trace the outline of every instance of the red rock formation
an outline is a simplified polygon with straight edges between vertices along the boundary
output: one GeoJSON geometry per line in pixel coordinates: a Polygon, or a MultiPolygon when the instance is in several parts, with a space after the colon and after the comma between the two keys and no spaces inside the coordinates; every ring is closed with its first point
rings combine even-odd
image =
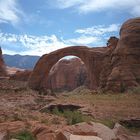
{"type": "Polygon", "coordinates": [[[36,89],[37,90],[45,88],[46,83],[44,82],[54,64],[56,64],[58,60],[64,57],[64,56],[73,55],[79,57],[84,62],[87,69],[90,80],[90,88],[94,88],[95,89],[98,87],[99,83],[99,78],[98,78],[102,69],[103,61],[105,56],[105,52],[109,49],[105,47],[95,48],[89,48],[82,46],[72,46],[74,47],[70,47],[58,50],[53,52],[49,54],[43,55],[39,60],[36,65],[32,74],[29,80],[29,85],[32,89],[36,89]]]}
{"type": "Polygon", "coordinates": [[[24,70],[26,71],[18,71],[14,74],[10,76],[10,80],[14,80],[23,81],[28,81],[29,76],[30,76],[32,71],[28,70],[24,70]]]}
{"type": "Polygon", "coordinates": [[[119,39],[117,37],[113,36],[112,37],[111,36],[107,42],[107,47],[112,48],[110,49],[115,49],[115,48],[117,45],[119,39]]]}
{"type": "Polygon", "coordinates": [[[124,23],[120,31],[120,37],[119,41],[115,40],[113,44],[109,44],[109,45],[113,45],[113,47],[107,47],[89,48],[82,46],[75,46],[61,49],[53,52],[49,54],[43,55],[37,63],[29,80],[29,86],[33,89],[39,90],[45,88],[45,80],[54,64],[56,64],[58,60],[65,56],[69,55],[73,55],[79,57],[85,63],[90,81],[90,83],[89,87],[92,89],[96,89],[99,87],[105,89],[109,89],[117,91],[123,91],[131,87],[140,85],[140,75],[139,77],[140,69],[140,18],[134,18],[136,19],[131,19],[124,23]]]}
{"type": "Polygon", "coordinates": [[[5,76],[6,74],[6,70],[4,60],[3,61],[1,46],[0,48],[0,76],[5,76]]]}
{"type": "Polygon", "coordinates": [[[136,19],[131,19],[125,22],[122,26],[120,32],[120,38],[116,47],[112,54],[111,62],[112,68],[111,74],[109,75],[106,88],[109,89],[111,89],[123,91],[131,87],[140,85],[140,18],[134,18],[136,19]]]}
{"type": "Polygon", "coordinates": [[[68,59],[70,60],[63,59],[59,61],[54,65],[50,71],[46,84],[46,87],[54,91],[71,90],[72,90],[79,86],[84,85],[87,83],[87,73],[86,68],[83,62],[78,58],[74,58],[72,59],[68,59]]]}

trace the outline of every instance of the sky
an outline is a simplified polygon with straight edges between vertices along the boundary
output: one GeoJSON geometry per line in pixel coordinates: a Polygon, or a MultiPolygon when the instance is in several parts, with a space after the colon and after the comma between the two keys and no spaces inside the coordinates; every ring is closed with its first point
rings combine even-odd
{"type": "Polygon", "coordinates": [[[106,46],[106,43],[110,36],[114,36],[119,37],[119,31],[121,26],[124,22],[130,18],[139,17],[140,15],[140,0],[0,0],[0,46],[2,47],[3,53],[8,54],[34,55],[38,55],[40,56],[58,49],[74,45],[82,45],[92,47],[97,47],[106,46]]]}

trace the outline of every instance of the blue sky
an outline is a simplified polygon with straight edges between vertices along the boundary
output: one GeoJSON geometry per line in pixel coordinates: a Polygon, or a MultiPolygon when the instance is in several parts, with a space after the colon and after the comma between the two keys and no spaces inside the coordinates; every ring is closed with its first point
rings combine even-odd
{"type": "Polygon", "coordinates": [[[128,19],[140,16],[140,0],[77,0],[0,0],[0,45],[2,48],[4,53],[10,54],[35,55],[40,55],[65,47],[73,45],[85,45],[90,47],[94,47],[105,46],[108,38],[115,35],[119,37],[119,30],[122,23],[128,19]]]}

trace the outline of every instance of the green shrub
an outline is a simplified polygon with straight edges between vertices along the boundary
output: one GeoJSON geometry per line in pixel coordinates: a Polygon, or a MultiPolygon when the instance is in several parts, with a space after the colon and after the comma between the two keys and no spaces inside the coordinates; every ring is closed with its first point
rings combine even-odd
{"type": "Polygon", "coordinates": [[[51,113],[59,116],[60,116],[64,115],[62,113],[64,112],[60,111],[56,106],[52,111],[51,113]]]}
{"type": "Polygon", "coordinates": [[[83,120],[83,116],[80,112],[76,111],[72,111],[74,112],[67,110],[65,111],[64,111],[63,115],[66,119],[67,117],[67,123],[71,125],[72,124],[74,124],[79,123],[85,121],[83,120]]]}
{"type": "Polygon", "coordinates": [[[17,134],[11,137],[19,140],[35,140],[34,136],[29,132],[29,131],[26,130],[22,131],[17,134]]]}
{"type": "Polygon", "coordinates": [[[67,123],[70,125],[76,124],[77,123],[91,121],[92,119],[92,117],[87,116],[80,113],[79,111],[75,110],[76,111],[66,110],[61,111],[57,108],[54,108],[52,112],[53,114],[57,114],[55,115],[61,116],[67,119],[67,123]]]}

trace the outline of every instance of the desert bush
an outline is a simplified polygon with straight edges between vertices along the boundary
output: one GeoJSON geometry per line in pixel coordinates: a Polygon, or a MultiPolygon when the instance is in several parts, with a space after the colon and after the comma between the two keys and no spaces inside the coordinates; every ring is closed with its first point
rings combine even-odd
{"type": "Polygon", "coordinates": [[[79,123],[84,121],[83,116],[80,112],[76,111],[71,111],[68,110],[64,111],[63,115],[66,119],[67,117],[67,123],[71,125],[74,124],[79,123]]]}
{"type": "Polygon", "coordinates": [[[128,90],[128,93],[136,94],[140,94],[140,86],[136,87],[132,87],[134,88],[128,90]]]}
{"type": "Polygon", "coordinates": [[[18,133],[11,137],[19,140],[35,140],[35,138],[29,131],[25,130],[23,131],[22,131],[18,133]]]}
{"type": "Polygon", "coordinates": [[[73,111],[67,109],[67,110],[60,111],[58,108],[54,108],[52,112],[52,113],[57,115],[60,116],[61,116],[67,119],[67,123],[70,125],[71,125],[82,122],[87,122],[92,120],[92,117],[91,117],[84,115],[78,111],[77,110],[73,111]]]}

